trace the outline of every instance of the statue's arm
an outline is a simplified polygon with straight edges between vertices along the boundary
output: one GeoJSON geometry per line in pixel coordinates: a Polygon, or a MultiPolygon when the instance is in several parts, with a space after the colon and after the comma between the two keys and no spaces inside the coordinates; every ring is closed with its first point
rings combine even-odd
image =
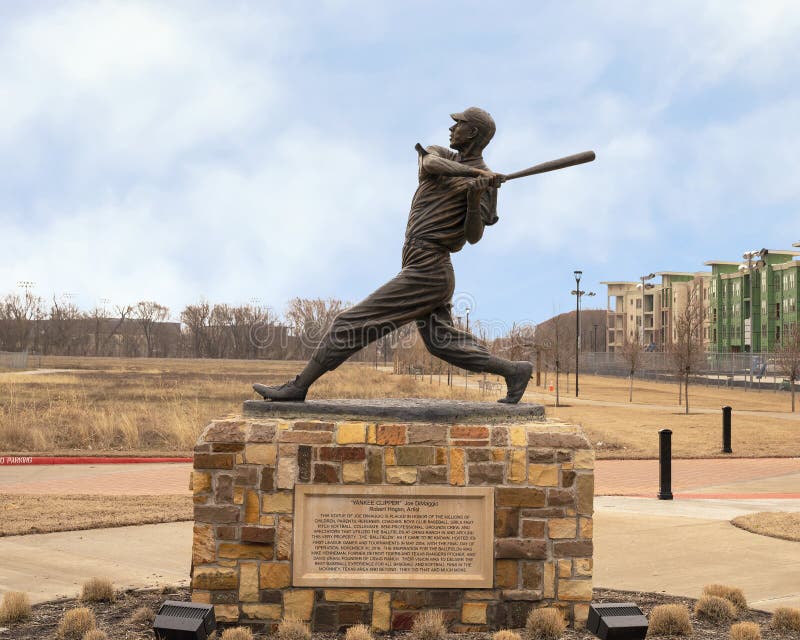
{"type": "Polygon", "coordinates": [[[442,148],[434,146],[430,146],[424,149],[418,144],[416,148],[420,156],[420,166],[421,170],[430,175],[438,175],[452,177],[478,177],[490,174],[489,172],[463,164],[449,158],[444,157],[442,148]]]}
{"type": "Polygon", "coordinates": [[[491,186],[492,180],[488,178],[478,178],[468,187],[467,196],[467,211],[464,228],[466,240],[471,244],[477,243],[482,237],[485,226],[494,224],[498,219],[496,211],[497,199],[497,189],[491,186]]]}

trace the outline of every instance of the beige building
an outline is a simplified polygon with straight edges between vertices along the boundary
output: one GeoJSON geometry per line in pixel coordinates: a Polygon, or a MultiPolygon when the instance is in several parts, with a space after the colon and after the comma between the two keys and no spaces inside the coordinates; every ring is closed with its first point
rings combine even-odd
{"type": "Polygon", "coordinates": [[[662,351],[676,340],[676,320],[686,308],[693,294],[702,299],[704,324],[703,331],[704,341],[709,343],[711,332],[707,310],[711,277],[711,273],[667,272],[657,272],[648,282],[645,277],[638,281],[608,281],[600,283],[607,286],[607,352],[620,351],[625,342],[640,342],[649,351],[662,351]],[[651,282],[659,276],[661,283],[651,282]]]}

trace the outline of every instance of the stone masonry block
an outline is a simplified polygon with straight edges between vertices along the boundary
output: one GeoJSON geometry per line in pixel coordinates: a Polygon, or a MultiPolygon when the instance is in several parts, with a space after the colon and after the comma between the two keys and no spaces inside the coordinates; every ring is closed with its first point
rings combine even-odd
{"type": "Polygon", "coordinates": [[[343,445],[346,444],[351,444],[366,443],[366,424],[358,422],[352,423],[343,422],[338,424],[338,429],[336,439],[337,444],[343,445]]]}
{"type": "Polygon", "coordinates": [[[450,453],[450,484],[454,486],[464,486],[466,478],[465,467],[465,449],[453,448],[450,453]]]}
{"type": "Polygon", "coordinates": [[[270,443],[274,441],[277,429],[277,425],[274,423],[260,423],[254,422],[250,424],[250,428],[248,436],[248,443],[270,443]]]}
{"type": "Polygon", "coordinates": [[[494,485],[502,484],[504,475],[505,465],[501,463],[489,462],[483,462],[481,463],[472,463],[468,465],[468,476],[470,485],[483,485],[487,484],[494,485]]]}
{"type": "Polygon", "coordinates": [[[307,621],[311,620],[312,613],[314,605],[314,590],[292,590],[284,592],[284,617],[307,621]]]}
{"type": "Polygon", "coordinates": [[[435,462],[436,451],[434,446],[398,446],[395,450],[397,465],[402,466],[420,466],[433,465],[435,462]]]}
{"type": "Polygon", "coordinates": [[[406,425],[398,424],[377,424],[376,442],[380,445],[402,445],[406,443],[406,425]]]}
{"type": "Polygon", "coordinates": [[[234,460],[234,455],[229,453],[194,454],[194,469],[225,469],[229,470],[233,468],[234,460]]]}
{"type": "Polygon", "coordinates": [[[537,488],[499,488],[496,489],[496,506],[501,507],[543,507],[545,504],[545,492],[537,488]]]}
{"type": "Polygon", "coordinates": [[[233,506],[194,506],[194,519],[199,522],[216,524],[221,523],[234,523],[239,521],[240,515],[240,508],[233,506]]]}
{"type": "Polygon", "coordinates": [[[342,481],[345,483],[350,483],[363,484],[365,481],[366,464],[362,462],[346,462],[342,464],[342,481]]]}
{"type": "Polygon", "coordinates": [[[249,464],[254,464],[271,466],[275,466],[277,455],[277,446],[274,444],[247,444],[245,447],[245,461],[249,464]]]}
{"type": "Polygon", "coordinates": [[[441,424],[410,424],[407,429],[407,440],[408,444],[425,444],[442,445],[447,444],[447,425],[441,424]]]}
{"type": "Polygon", "coordinates": [[[548,521],[548,531],[550,539],[571,539],[576,537],[577,533],[577,522],[575,518],[555,518],[548,521]]]}
{"type": "Polygon", "coordinates": [[[260,578],[259,585],[261,589],[282,589],[291,585],[291,568],[290,564],[283,562],[263,562],[260,568],[260,578]]]}
{"type": "Polygon", "coordinates": [[[194,565],[207,564],[213,563],[215,559],[215,539],[213,526],[209,524],[199,524],[195,523],[193,530],[192,561],[194,565]]]}
{"type": "Polygon", "coordinates": [[[370,602],[370,592],[366,590],[338,589],[326,589],[324,592],[324,599],[328,602],[362,603],[367,604],[370,602]]]}
{"type": "Polygon", "coordinates": [[[279,435],[279,442],[284,443],[309,444],[327,444],[333,442],[333,436],[332,432],[326,431],[281,431],[279,435]]]}
{"type": "Polygon", "coordinates": [[[258,575],[259,573],[258,564],[254,562],[242,562],[240,568],[239,601],[244,602],[259,602],[259,580],[258,575]]]}
{"type": "Polygon", "coordinates": [[[374,631],[381,632],[389,631],[391,627],[391,609],[390,607],[391,597],[390,593],[376,590],[373,594],[373,602],[371,627],[374,631]]]}
{"type": "Polygon", "coordinates": [[[217,442],[226,443],[242,443],[245,439],[245,426],[243,422],[239,421],[220,421],[211,423],[204,433],[205,442],[213,443],[217,442]]]}
{"type": "Polygon", "coordinates": [[[545,486],[554,487],[558,486],[559,477],[558,474],[558,467],[555,465],[530,464],[528,470],[529,483],[538,486],[545,486]]]}
{"type": "Polygon", "coordinates": [[[483,602],[464,602],[462,606],[461,621],[466,624],[485,624],[487,621],[487,603],[483,602]]]}
{"type": "Polygon", "coordinates": [[[450,437],[454,439],[485,439],[489,438],[489,431],[488,427],[483,426],[453,425],[450,429],[450,437]]]}
{"type": "Polygon", "coordinates": [[[225,568],[195,567],[192,579],[192,586],[194,589],[209,590],[220,590],[237,589],[239,584],[239,577],[238,573],[235,569],[225,568]]]}
{"type": "Polygon", "coordinates": [[[579,580],[570,580],[560,579],[558,585],[558,597],[560,600],[575,601],[591,601],[592,597],[592,581],[587,579],[579,580]]]}
{"type": "Polygon", "coordinates": [[[291,513],[293,510],[293,492],[278,492],[271,494],[263,494],[262,499],[261,513],[291,513]]]}
{"type": "Polygon", "coordinates": [[[281,604],[242,604],[242,613],[244,618],[252,620],[281,620],[281,604]]]}
{"type": "Polygon", "coordinates": [[[362,446],[327,446],[319,448],[319,460],[324,461],[349,462],[366,460],[366,448],[362,446]]]}
{"type": "Polygon", "coordinates": [[[536,540],[507,538],[509,539],[503,539],[495,540],[495,558],[500,559],[515,559],[544,560],[547,556],[547,543],[542,540],[536,540]]]}
{"type": "Polygon", "coordinates": [[[386,482],[392,484],[412,484],[416,482],[417,478],[417,467],[394,466],[386,468],[386,482]]]}

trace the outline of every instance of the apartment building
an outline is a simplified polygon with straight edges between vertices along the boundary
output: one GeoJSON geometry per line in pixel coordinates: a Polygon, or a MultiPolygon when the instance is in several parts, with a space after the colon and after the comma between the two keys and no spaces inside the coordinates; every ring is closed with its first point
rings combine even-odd
{"type": "MultiPolygon", "coordinates": [[[[799,251],[763,249],[749,253],[749,257],[742,262],[712,261],[705,263],[713,268],[709,306],[712,350],[723,352],[751,352],[772,351],[780,341],[782,334],[798,322],[798,270],[800,263],[795,258],[800,255],[799,251]]],[[[800,243],[792,245],[798,247],[800,243]]]]}
{"type": "MultiPolygon", "coordinates": [[[[798,302],[800,295],[800,251],[763,249],[749,252],[739,261],[710,260],[704,263],[711,271],[698,273],[663,271],[651,275],[660,277],[660,283],[650,283],[644,278],[636,281],[610,281],[601,283],[607,285],[607,348],[609,352],[619,351],[625,342],[639,340],[650,350],[664,350],[676,340],[676,322],[693,299],[697,299],[702,309],[702,335],[706,350],[720,352],[757,352],[774,350],[784,333],[800,321],[798,302]]],[[[792,246],[800,248],[800,241],[792,246]]]]}

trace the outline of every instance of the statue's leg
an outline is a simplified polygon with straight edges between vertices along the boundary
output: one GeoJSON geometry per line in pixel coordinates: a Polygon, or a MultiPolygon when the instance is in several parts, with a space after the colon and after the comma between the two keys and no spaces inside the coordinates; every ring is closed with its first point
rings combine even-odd
{"type": "Polygon", "coordinates": [[[498,402],[516,404],[522,398],[532,373],[532,363],[525,361],[515,362],[491,356],[487,348],[479,343],[476,338],[469,333],[455,328],[449,308],[441,305],[426,317],[416,320],[420,334],[428,349],[432,354],[456,366],[475,372],[485,372],[503,376],[507,385],[507,395],[498,402]]]}
{"type": "Polygon", "coordinates": [[[279,387],[270,387],[259,384],[253,385],[254,390],[267,400],[303,400],[310,385],[326,372],[335,369],[352,355],[372,342],[389,334],[407,323],[427,314],[439,304],[448,293],[449,280],[446,273],[423,273],[412,270],[403,270],[398,275],[357,304],[337,316],[328,333],[316,348],[309,363],[297,378],[279,387]]]}

